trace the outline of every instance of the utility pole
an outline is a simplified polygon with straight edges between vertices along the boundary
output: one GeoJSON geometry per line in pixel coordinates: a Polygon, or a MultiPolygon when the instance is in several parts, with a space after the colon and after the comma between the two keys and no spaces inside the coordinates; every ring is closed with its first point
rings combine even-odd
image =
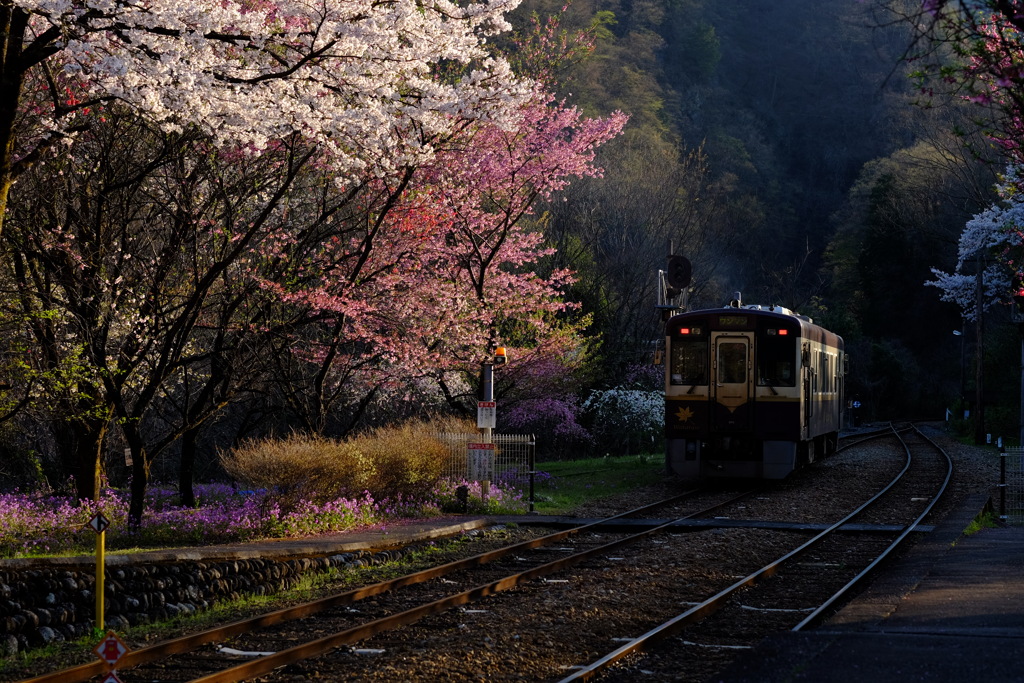
{"type": "Polygon", "coordinates": [[[983,333],[983,259],[980,249],[976,254],[976,289],[975,294],[976,316],[976,356],[975,379],[976,388],[975,411],[975,445],[982,445],[986,443],[984,408],[983,399],[984,395],[983,388],[983,362],[984,356],[983,333]]]}
{"type": "MultiPolygon", "coordinates": [[[[1016,323],[1021,341],[1021,366],[1020,387],[1019,436],[1019,445],[1024,448],[1024,283],[1016,289],[1013,295],[1013,305],[1011,309],[1011,320],[1016,323]]],[[[1005,456],[1003,460],[1005,463],[1005,456]]]]}

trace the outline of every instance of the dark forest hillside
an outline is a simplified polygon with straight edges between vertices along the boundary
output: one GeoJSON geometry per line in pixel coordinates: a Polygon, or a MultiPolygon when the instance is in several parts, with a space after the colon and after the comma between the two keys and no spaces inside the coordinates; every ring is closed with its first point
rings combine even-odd
{"type": "MultiPolygon", "coordinates": [[[[934,267],[950,268],[956,254],[956,241],[966,220],[990,200],[995,167],[975,158],[987,143],[974,139],[971,152],[959,131],[971,129],[970,113],[954,106],[928,109],[915,104],[917,93],[900,60],[910,39],[903,25],[886,25],[868,3],[844,2],[738,0],[727,3],[698,0],[574,1],[562,22],[572,28],[599,26],[595,55],[564,73],[563,94],[592,114],[621,108],[632,116],[627,134],[604,149],[605,182],[580,183],[569,191],[568,201],[551,207],[549,228],[567,264],[584,274],[574,293],[595,315],[612,371],[630,362],[659,329],[653,310],[653,275],[663,262],[670,242],[694,261],[693,305],[718,305],[740,290],[746,302],[777,303],[808,313],[844,335],[855,355],[854,389],[881,414],[936,414],[959,393],[959,343],[950,332],[961,327],[959,313],[924,284],[934,267]]],[[[522,16],[559,10],[553,3],[531,2],[521,9],[522,16]]]]}

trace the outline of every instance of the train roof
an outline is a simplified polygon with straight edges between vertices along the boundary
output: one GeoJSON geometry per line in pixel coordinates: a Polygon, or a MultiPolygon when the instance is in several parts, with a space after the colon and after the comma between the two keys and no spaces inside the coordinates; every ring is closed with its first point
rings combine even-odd
{"type": "Polygon", "coordinates": [[[740,312],[752,314],[759,318],[783,318],[796,321],[801,329],[801,337],[816,338],[831,346],[842,349],[844,345],[842,337],[818,325],[809,317],[795,312],[787,308],[776,305],[769,306],[754,304],[752,305],[727,305],[722,307],[699,309],[678,313],[668,320],[668,325],[681,318],[727,314],[731,312],[740,312]]]}

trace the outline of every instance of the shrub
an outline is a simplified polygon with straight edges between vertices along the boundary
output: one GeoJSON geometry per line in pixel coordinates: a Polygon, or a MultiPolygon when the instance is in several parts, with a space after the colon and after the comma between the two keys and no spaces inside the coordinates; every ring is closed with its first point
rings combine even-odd
{"type": "Polygon", "coordinates": [[[250,486],[272,490],[284,506],[296,505],[299,500],[323,502],[343,496],[358,497],[367,492],[376,500],[424,494],[440,476],[448,454],[446,446],[434,436],[435,426],[415,420],[396,427],[383,427],[344,441],[338,441],[316,436],[293,435],[284,439],[252,441],[220,456],[223,466],[230,475],[250,486]]]}
{"type": "Polygon", "coordinates": [[[627,455],[630,451],[631,444],[636,444],[640,451],[649,452],[661,437],[663,432],[665,405],[663,392],[616,388],[608,390],[593,392],[583,405],[583,411],[592,427],[591,432],[596,440],[607,448],[620,449],[627,455]]]}

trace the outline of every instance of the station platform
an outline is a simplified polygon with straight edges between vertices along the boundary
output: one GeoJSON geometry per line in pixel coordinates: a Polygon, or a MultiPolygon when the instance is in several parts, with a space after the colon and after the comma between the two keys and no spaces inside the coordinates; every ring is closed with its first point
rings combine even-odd
{"type": "MultiPolygon", "coordinates": [[[[122,553],[108,551],[105,558],[107,568],[146,564],[188,561],[213,562],[252,559],[269,559],[284,560],[308,557],[319,557],[361,550],[378,551],[447,537],[489,526],[493,522],[485,517],[445,517],[394,523],[384,526],[295,539],[279,539],[122,553]]],[[[60,557],[0,559],[0,569],[17,569],[48,567],[92,569],[95,565],[95,555],[60,557]]]]}
{"type": "Polygon", "coordinates": [[[881,571],[870,587],[827,622],[810,631],[775,634],[741,656],[714,680],[723,683],[774,683],[807,681],[837,683],[872,683],[922,681],[944,683],[971,681],[995,683],[1024,681],[1024,527],[986,528],[965,537],[962,532],[988,501],[987,497],[976,497],[937,526],[904,557],[881,571]]]}

